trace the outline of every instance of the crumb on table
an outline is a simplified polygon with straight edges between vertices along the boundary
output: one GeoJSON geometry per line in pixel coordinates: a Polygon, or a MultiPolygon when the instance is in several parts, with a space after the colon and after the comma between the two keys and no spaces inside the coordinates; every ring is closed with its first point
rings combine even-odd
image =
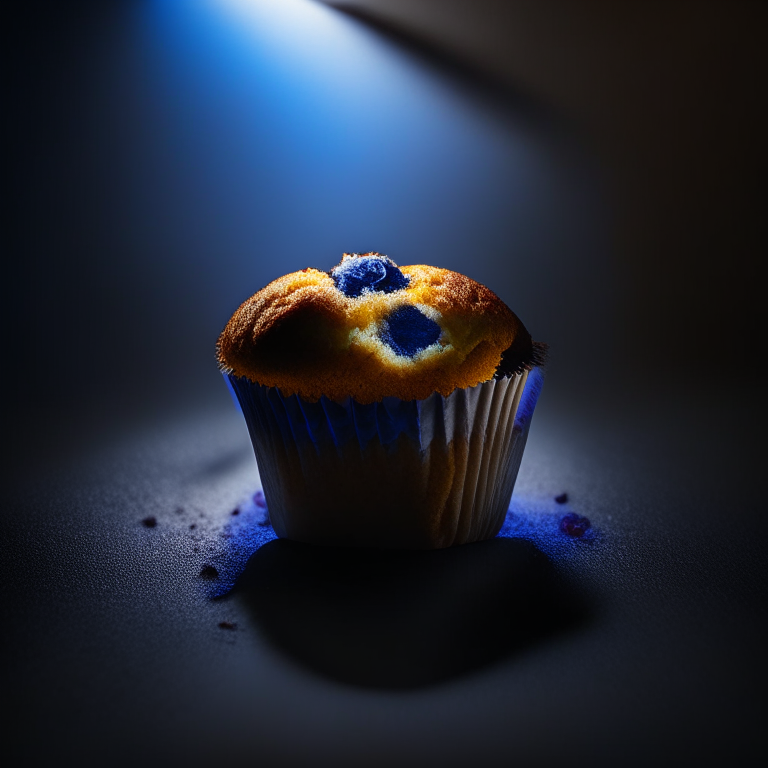
{"type": "Polygon", "coordinates": [[[574,538],[580,538],[590,529],[591,524],[588,518],[574,513],[568,513],[560,520],[560,530],[564,533],[574,538]]]}

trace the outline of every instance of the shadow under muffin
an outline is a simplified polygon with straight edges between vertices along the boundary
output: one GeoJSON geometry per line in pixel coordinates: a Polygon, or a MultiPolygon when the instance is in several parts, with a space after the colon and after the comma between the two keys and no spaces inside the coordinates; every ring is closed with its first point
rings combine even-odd
{"type": "Polygon", "coordinates": [[[289,656],[319,674],[347,684],[386,689],[406,689],[434,685],[471,672],[520,653],[585,622],[589,613],[583,600],[564,583],[545,555],[529,542],[513,539],[495,539],[442,550],[420,551],[321,547],[280,539],[266,544],[251,558],[231,598],[244,602],[269,641],[289,656]]]}

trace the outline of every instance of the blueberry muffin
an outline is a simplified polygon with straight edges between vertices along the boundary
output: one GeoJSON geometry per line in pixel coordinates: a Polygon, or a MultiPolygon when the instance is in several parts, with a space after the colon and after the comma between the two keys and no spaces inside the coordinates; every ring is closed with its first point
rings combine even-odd
{"type": "Polygon", "coordinates": [[[531,416],[541,384],[544,345],[535,342],[515,314],[491,290],[459,273],[424,265],[400,267],[381,253],[347,254],[329,273],[309,268],[277,279],[242,304],[222,332],[217,345],[217,361],[241,404],[252,439],[272,521],[278,535],[307,542],[361,546],[435,548],[493,537],[502,525],[519,466],[531,416]]]}

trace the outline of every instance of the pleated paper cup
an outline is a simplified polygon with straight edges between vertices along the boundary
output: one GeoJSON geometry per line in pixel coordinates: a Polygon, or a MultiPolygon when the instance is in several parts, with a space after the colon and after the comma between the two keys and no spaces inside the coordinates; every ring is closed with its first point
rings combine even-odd
{"type": "Polygon", "coordinates": [[[308,543],[341,546],[418,549],[441,548],[495,537],[505,519],[542,381],[541,371],[536,369],[452,392],[447,398],[436,393],[424,400],[404,401],[394,398],[363,405],[350,398],[340,403],[323,398],[311,403],[296,395],[284,397],[277,388],[269,388],[230,374],[227,378],[241,406],[253,444],[272,524],[278,536],[308,543]]]}

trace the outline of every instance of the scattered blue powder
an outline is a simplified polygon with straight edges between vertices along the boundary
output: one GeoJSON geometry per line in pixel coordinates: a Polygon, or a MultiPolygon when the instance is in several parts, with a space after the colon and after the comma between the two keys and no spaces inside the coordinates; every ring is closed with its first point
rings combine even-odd
{"type": "Polygon", "coordinates": [[[573,516],[587,522],[581,535],[575,536],[562,528],[563,516],[551,499],[521,495],[513,495],[507,516],[498,536],[502,538],[516,538],[528,540],[536,546],[555,562],[568,559],[583,548],[592,546],[602,539],[603,534],[591,526],[585,517],[570,512],[566,517],[573,516]]]}
{"type": "Polygon", "coordinates": [[[241,514],[235,517],[231,517],[217,536],[212,551],[207,552],[207,557],[199,573],[204,591],[212,599],[222,597],[230,592],[251,556],[262,546],[277,537],[270,524],[263,491],[259,490],[253,496],[251,501],[244,503],[239,507],[241,514]]]}
{"type": "Polygon", "coordinates": [[[347,296],[353,298],[359,297],[365,292],[377,292],[390,293],[407,287],[409,280],[398,268],[387,259],[371,256],[363,256],[345,260],[337,267],[331,273],[337,288],[347,296]]]}
{"type": "Polygon", "coordinates": [[[389,315],[380,335],[382,339],[397,355],[411,357],[437,341],[442,333],[441,327],[414,306],[406,305],[399,308],[389,315]]]}
{"type": "MultiPolygon", "coordinates": [[[[571,512],[562,517],[552,505],[551,500],[514,496],[504,523],[497,537],[528,540],[554,561],[566,559],[600,540],[602,534],[593,528],[586,517],[571,512]]],[[[257,491],[253,497],[253,504],[242,505],[243,514],[227,523],[218,537],[216,551],[208,555],[199,572],[207,596],[212,599],[223,597],[231,591],[251,556],[265,544],[277,538],[268,520],[263,492],[257,491]]]]}

